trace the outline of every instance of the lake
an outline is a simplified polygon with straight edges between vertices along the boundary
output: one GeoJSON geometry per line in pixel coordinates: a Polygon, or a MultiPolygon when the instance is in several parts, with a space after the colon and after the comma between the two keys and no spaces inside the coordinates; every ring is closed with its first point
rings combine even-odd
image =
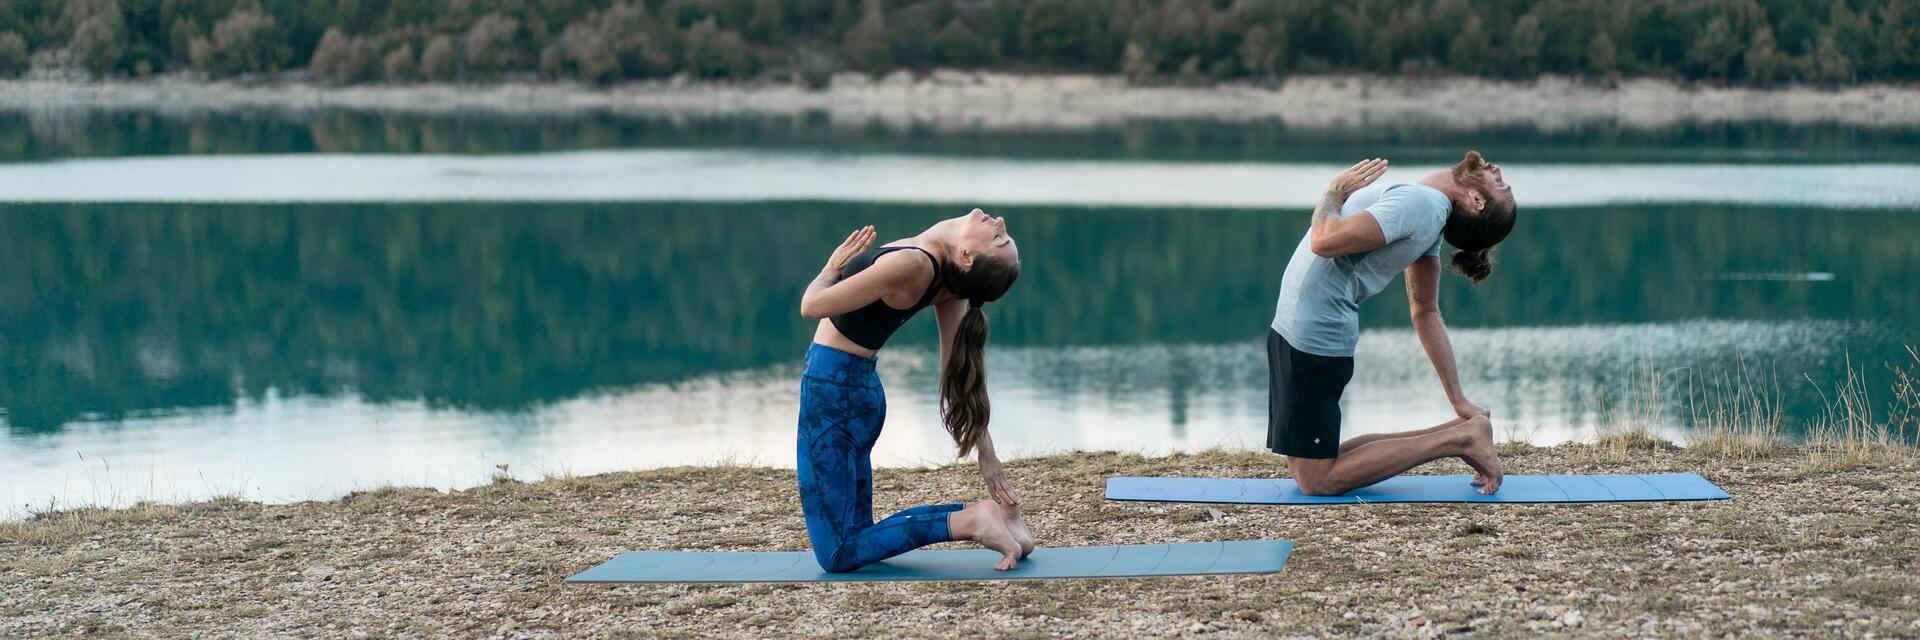
{"type": "MultiPolygon", "coordinates": [[[[1008,299],[988,307],[995,441],[1014,457],[1086,448],[1158,452],[1262,445],[1266,402],[1263,342],[1283,268],[1328,177],[1361,156],[1394,159],[1387,181],[1415,179],[1476,146],[1507,170],[1523,212],[1490,280],[1476,287],[1447,275],[1441,297],[1467,390],[1507,436],[1542,443],[1589,439],[1604,425],[1634,421],[1681,440],[1731,392],[1759,391],[1797,434],[1823,421],[1851,367],[1884,419],[1893,367],[1916,364],[1907,347],[1920,342],[1920,128],[1706,122],[1645,131],[1606,124],[1464,131],[1417,123],[1348,130],[1302,130],[1279,124],[1151,121],[1065,132],[862,126],[805,118],[411,116],[345,112],[177,113],[0,113],[0,490],[8,511],[229,495],[274,501],[320,499],[390,484],[459,487],[485,482],[500,464],[518,478],[688,464],[792,464],[799,365],[814,326],[797,315],[798,297],[834,245],[856,226],[875,224],[885,242],[977,205],[1004,217],[1021,244],[1026,271],[1008,299]]],[[[1348,435],[1429,426],[1451,416],[1394,287],[1365,305],[1356,377],[1343,402],[1348,435]]],[[[918,318],[880,356],[891,412],[875,461],[889,465],[939,464],[953,457],[936,415],[933,320],[918,318]]]]}

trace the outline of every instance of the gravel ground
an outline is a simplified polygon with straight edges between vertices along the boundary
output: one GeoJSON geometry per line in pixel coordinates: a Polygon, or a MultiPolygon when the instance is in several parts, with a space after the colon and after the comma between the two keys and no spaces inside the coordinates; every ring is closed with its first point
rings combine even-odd
{"type": "MultiPolygon", "coordinates": [[[[0,527],[0,637],[47,636],[687,636],[1406,636],[1920,636],[1920,578],[1912,571],[1920,552],[1920,455],[1905,449],[1845,459],[1798,447],[1747,460],[1711,458],[1650,442],[1505,448],[1513,473],[1696,471],[1726,488],[1735,499],[1715,502],[1578,505],[1384,505],[1309,507],[1217,507],[1108,502],[1102,499],[1103,478],[1114,474],[1260,476],[1281,473],[1279,458],[1259,453],[1217,452],[1156,458],[1110,453],[1074,453],[1009,463],[1043,547],[1285,537],[1298,543],[1287,570],[1267,576],[977,583],[774,585],[567,586],[564,577],[633,549],[793,550],[807,548],[791,470],[730,467],[685,468],[520,482],[508,480],[469,490],[384,489],[326,502],[268,505],[233,500],[48,514],[0,527]]],[[[976,473],[966,466],[879,471],[878,510],[983,496],[976,473]]],[[[1466,472],[1452,462],[1425,469],[1437,473],[1466,472]]]]}

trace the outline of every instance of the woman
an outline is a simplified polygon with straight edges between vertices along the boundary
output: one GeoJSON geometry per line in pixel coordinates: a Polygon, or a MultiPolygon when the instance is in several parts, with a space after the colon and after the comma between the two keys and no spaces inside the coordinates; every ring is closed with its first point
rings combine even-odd
{"type": "Polygon", "coordinates": [[[1006,232],[1004,220],[978,210],[937,223],[919,235],[869,250],[876,235],[871,225],[850,234],[802,296],[801,315],[820,321],[807,356],[802,384],[798,440],[798,482],[808,532],[818,563],[828,572],[845,572],[928,545],[955,540],[971,540],[1002,554],[997,570],[1010,570],[1033,549],[1032,537],[1018,513],[1019,498],[1006,479],[987,430],[990,409],[985,386],[984,349],[988,333],[981,305],[1002,298],[1018,276],[1020,264],[1016,245],[1006,232]],[[875,370],[876,352],[915,312],[932,305],[939,326],[941,363],[940,402],[942,420],[962,455],[975,450],[991,500],[964,505],[948,504],[914,507],[873,522],[871,453],[885,419],[885,396],[875,370]]]}

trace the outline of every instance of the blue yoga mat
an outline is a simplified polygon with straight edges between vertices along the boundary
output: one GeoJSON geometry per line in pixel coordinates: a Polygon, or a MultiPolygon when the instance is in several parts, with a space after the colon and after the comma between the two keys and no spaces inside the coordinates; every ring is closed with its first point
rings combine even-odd
{"type": "Polygon", "coordinates": [[[1467,503],[1561,503],[1716,500],[1731,497],[1724,490],[1694,473],[1663,474],[1599,475],[1507,475],[1496,495],[1481,495],[1469,482],[1469,475],[1421,476],[1400,476],[1339,496],[1311,496],[1301,493],[1292,479],[1250,479],[1154,477],[1111,477],[1107,483],[1107,500],[1240,504],[1467,503]]]}
{"type": "Polygon", "coordinates": [[[1293,544],[1283,540],[1240,541],[1037,549],[1015,569],[1004,572],[993,570],[1001,555],[987,550],[951,550],[915,551],[847,573],[826,573],[819,567],[811,552],[687,552],[631,551],[566,579],[571,583],[705,583],[995,580],[1133,577],[1273,573],[1282,571],[1293,544]]]}

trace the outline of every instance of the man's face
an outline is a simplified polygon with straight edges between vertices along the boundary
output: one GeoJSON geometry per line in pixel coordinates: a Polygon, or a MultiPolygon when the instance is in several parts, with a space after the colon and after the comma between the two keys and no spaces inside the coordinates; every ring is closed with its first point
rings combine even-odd
{"type": "Polygon", "coordinates": [[[1477,151],[1468,151],[1461,162],[1452,167],[1451,172],[1455,182],[1470,189],[1471,210],[1477,212],[1485,209],[1488,202],[1502,202],[1512,205],[1514,196],[1511,186],[1505,182],[1500,166],[1489,162],[1477,151]]]}

